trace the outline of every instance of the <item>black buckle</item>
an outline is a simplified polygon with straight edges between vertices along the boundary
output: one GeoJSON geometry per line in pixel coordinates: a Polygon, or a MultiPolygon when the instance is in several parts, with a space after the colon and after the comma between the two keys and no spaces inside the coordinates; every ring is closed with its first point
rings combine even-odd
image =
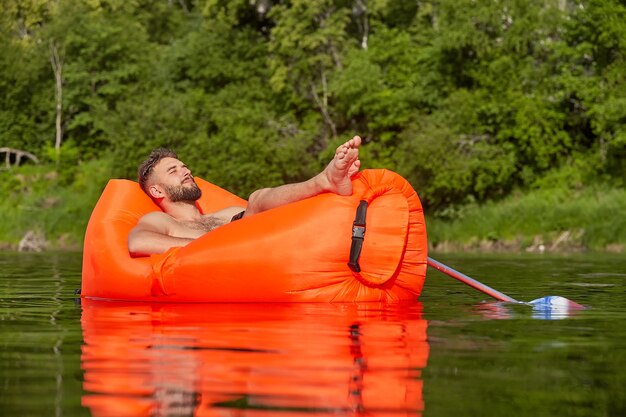
{"type": "Polygon", "coordinates": [[[366,229],[364,225],[363,226],[359,225],[353,225],[352,234],[352,238],[357,238],[364,239],[365,231],[366,229]]]}
{"type": "Polygon", "coordinates": [[[359,259],[361,252],[366,229],[366,215],[368,203],[363,200],[361,200],[357,209],[355,219],[353,223],[352,234],[352,240],[348,265],[353,272],[360,272],[361,270],[359,263],[359,259]]]}

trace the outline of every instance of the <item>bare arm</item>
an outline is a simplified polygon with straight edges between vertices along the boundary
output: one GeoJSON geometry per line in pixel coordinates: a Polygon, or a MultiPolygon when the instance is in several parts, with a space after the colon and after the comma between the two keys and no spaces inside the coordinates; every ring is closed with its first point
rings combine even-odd
{"type": "Polygon", "coordinates": [[[184,246],[195,239],[190,238],[170,236],[170,228],[167,220],[159,213],[150,213],[142,217],[139,222],[131,231],[128,238],[128,249],[132,257],[146,256],[163,253],[173,247],[184,246]]]}
{"type": "Polygon", "coordinates": [[[299,183],[282,185],[275,188],[264,188],[253,192],[249,198],[245,216],[249,216],[267,210],[287,204],[305,199],[320,194],[326,190],[318,175],[307,181],[299,183]]]}
{"type": "Polygon", "coordinates": [[[358,156],[361,139],[358,135],[338,147],[332,160],[324,170],[310,179],[300,183],[288,184],[273,188],[266,188],[255,191],[250,195],[245,215],[248,216],[280,206],[309,198],[324,192],[332,192],[339,195],[352,195],[352,189],[351,178],[358,173],[360,166],[360,161],[358,156]]]}
{"type": "Polygon", "coordinates": [[[177,222],[170,216],[161,212],[152,212],[143,216],[129,234],[128,241],[128,246],[131,256],[136,257],[162,253],[173,247],[184,246],[207,232],[230,222],[232,217],[246,208],[233,206],[202,216],[195,222],[201,227],[186,227],[177,222]]]}

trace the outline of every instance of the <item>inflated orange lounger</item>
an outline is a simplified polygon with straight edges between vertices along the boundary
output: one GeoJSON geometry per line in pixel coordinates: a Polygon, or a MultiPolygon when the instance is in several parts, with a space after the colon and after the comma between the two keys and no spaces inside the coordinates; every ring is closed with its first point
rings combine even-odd
{"type": "MultiPolygon", "coordinates": [[[[124,300],[182,302],[326,302],[395,301],[416,299],[421,292],[427,268],[427,236],[422,207],[419,198],[408,182],[397,174],[387,170],[364,170],[353,179],[353,195],[341,196],[328,193],[274,209],[227,224],[182,247],[173,248],[163,254],[134,259],[129,255],[127,243],[128,234],[144,214],[159,209],[135,182],[127,180],[110,180],[91,215],[85,236],[81,293],[83,297],[124,300]]],[[[204,213],[235,205],[245,206],[245,201],[227,191],[196,177],[203,194],[197,204],[204,213]]]]}

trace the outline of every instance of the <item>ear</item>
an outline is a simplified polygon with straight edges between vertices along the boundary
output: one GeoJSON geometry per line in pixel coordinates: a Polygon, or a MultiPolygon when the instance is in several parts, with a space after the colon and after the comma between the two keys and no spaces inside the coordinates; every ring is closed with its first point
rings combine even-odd
{"type": "Polygon", "coordinates": [[[162,199],[165,195],[161,187],[157,184],[152,184],[154,185],[149,186],[148,190],[150,195],[153,199],[162,199]]]}

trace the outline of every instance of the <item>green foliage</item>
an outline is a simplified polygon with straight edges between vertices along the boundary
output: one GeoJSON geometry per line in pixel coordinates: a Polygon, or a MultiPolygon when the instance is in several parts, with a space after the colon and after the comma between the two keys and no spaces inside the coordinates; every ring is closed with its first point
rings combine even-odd
{"type": "Polygon", "coordinates": [[[591,0],[583,11],[575,12],[568,28],[572,43],[577,47],[572,50],[572,58],[577,60],[585,72],[583,76],[573,77],[569,80],[573,88],[578,88],[581,105],[586,111],[585,116],[588,117],[591,134],[589,139],[593,141],[593,148],[600,156],[600,172],[607,173],[616,179],[621,186],[626,182],[626,165],[624,156],[626,155],[626,78],[623,74],[624,65],[626,60],[626,22],[626,6],[623,2],[591,0]]]}
{"type": "Polygon", "coordinates": [[[0,195],[4,196],[0,202],[0,210],[3,214],[3,220],[0,224],[0,235],[2,242],[16,246],[28,230],[43,232],[52,245],[61,245],[65,248],[77,248],[81,246],[84,233],[91,211],[111,175],[111,159],[104,158],[73,166],[72,184],[67,184],[67,176],[53,166],[37,166],[27,165],[8,171],[0,171],[0,195]]]}
{"type": "Polygon", "coordinates": [[[522,195],[511,195],[499,202],[480,205],[473,203],[427,218],[430,242],[436,246],[445,242],[453,242],[475,248],[480,242],[491,240],[513,245],[513,249],[522,249],[540,241],[548,250],[554,245],[554,250],[567,249],[580,249],[603,250],[612,245],[624,248],[626,243],[626,194],[624,190],[600,186],[568,190],[564,188],[538,189],[522,195]],[[562,238],[562,247],[555,243],[562,238]]]}

